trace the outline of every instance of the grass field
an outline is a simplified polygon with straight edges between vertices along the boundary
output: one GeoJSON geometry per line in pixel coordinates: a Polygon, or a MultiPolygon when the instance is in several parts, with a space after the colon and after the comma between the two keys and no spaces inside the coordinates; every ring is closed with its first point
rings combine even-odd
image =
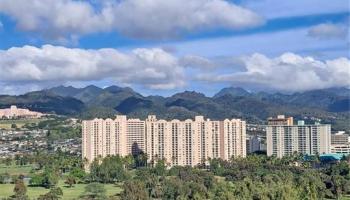
{"type": "MultiPolygon", "coordinates": [[[[66,186],[63,181],[63,180],[59,182],[58,186],[62,189],[63,193],[63,195],[62,199],[67,200],[73,199],[77,199],[81,194],[83,194],[86,184],[78,184],[71,188],[66,187],[66,186]]],[[[30,199],[35,199],[39,197],[39,196],[48,192],[49,190],[45,188],[41,187],[27,187],[27,195],[28,195],[30,199]]],[[[0,184],[0,199],[13,195],[13,192],[14,184],[0,184]]],[[[119,186],[112,184],[104,184],[106,191],[107,196],[110,196],[121,193],[121,189],[119,186]]]]}
{"type": "MultiPolygon", "coordinates": [[[[58,184],[58,185],[62,190],[64,195],[63,195],[62,199],[77,199],[84,191],[86,184],[77,184],[73,186],[75,187],[70,188],[66,185],[64,184],[64,180],[60,180],[58,184]]],[[[19,175],[21,174],[25,175],[29,174],[31,170],[33,167],[32,165],[20,166],[13,165],[7,166],[4,164],[0,164],[0,174],[7,173],[11,175],[19,175]]],[[[45,188],[41,187],[27,187],[27,195],[28,195],[30,199],[35,199],[41,195],[47,193],[49,190],[45,188]]],[[[14,184],[0,184],[0,199],[13,195],[13,192],[14,184]]],[[[121,188],[118,186],[114,184],[104,184],[107,194],[107,196],[110,196],[121,193],[121,188]]]]}
{"type": "Polygon", "coordinates": [[[29,173],[33,167],[32,165],[21,166],[13,165],[7,166],[4,164],[0,164],[0,174],[7,173],[11,175],[25,175],[29,174],[29,173]]]}
{"type": "Polygon", "coordinates": [[[40,122],[41,121],[46,120],[44,119],[20,119],[16,120],[0,120],[0,129],[5,129],[7,130],[11,129],[11,125],[14,124],[16,124],[17,128],[21,128],[27,123],[34,123],[36,124],[40,122]]]}

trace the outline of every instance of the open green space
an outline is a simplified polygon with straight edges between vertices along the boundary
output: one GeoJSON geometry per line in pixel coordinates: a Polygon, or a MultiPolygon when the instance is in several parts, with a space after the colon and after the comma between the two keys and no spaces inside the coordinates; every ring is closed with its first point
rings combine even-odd
{"type": "Polygon", "coordinates": [[[8,166],[4,164],[0,164],[0,174],[9,173],[7,174],[14,175],[28,175],[32,169],[33,167],[33,165],[26,165],[22,166],[14,165],[10,165],[8,166]]]}
{"type": "MultiPolygon", "coordinates": [[[[70,188],[65,185],[63,180],[59,181],[58,186],[62,189],[63,193],[62,199],[66,200],[74,199],[78,199],[78,198],[84,191],[84,189],[87,184],[77,184],[70,188]]],[[[44,194],[50,191],[49,190],[43,187],[31,187],[27,186],[27,194],[30,199],[35,199],[44,194]]],[[[8,197],[14,194],[13,190],[14,188],[14,184],[0,184],[0,199],[8,197]]],[[[104,184],[104,188],[106,189],[106,195],[108,196],[112,196],[121,192],[121,188],[118,186],[114,184],[104,184]]]]}
{"type": "Polygon", "coordinates": [[[344,157],[341,161],[328,165],[322,164],[319,155],[311,156],[306,160],[303,155],[297,153],[281,158],[269,157],[262,155],[249,155],[245,158],[233,158],[229,160],[213,159],[209,160],[210,167],[205,166],[189,167],[176,166],[168,168],[165,160],[159,160],[155,163],[147,164],[147,157],[144,153],[137,156],[109,156],[91,162],[89,172],[84,172],[84,160],[78,155],[58,151],[54,153],[39,152],[32,155],[22,155],[13,159],[9,158],[1,160],[0,168],[2,173],[19,174],[31,173],[27,175],[32,179],[10,176],[3,174],[2,179],[4,184],[0,186],[0,199],[8,197],[15,194],[17,199],[23,199],[27,196],[31,199],[36,199],[43,194],[48,199],[60,197],[64,199],[79,199],[83,194],[85,199],[115,199],[115,194],[120,194],[121,199],[252,199],[283,199],[287,200],[302,199],[316,200],[321,199],[336,199],[349,200],[350,190],[350,156],[344,157]],[[16,167],[15,163],[25,163],[30,160],[31,165],[20,166],[16,167]]]}
{"type": "Polygon", "coordinates": [[[25,124],[37,124],[41,121],[48,120],[45,118],[42,118],[38,119],[21,119],[5,120],[0,120],[0,129],[5,129],[7,130],[11,129],[12,124],[16,124],[17,129],[18,128],[22,128],[25,124]]]}

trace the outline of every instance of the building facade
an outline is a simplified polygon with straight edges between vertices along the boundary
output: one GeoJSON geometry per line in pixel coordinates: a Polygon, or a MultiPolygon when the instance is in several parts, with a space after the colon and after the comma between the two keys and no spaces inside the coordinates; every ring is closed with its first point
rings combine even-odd
{"type": "Polygon", "coordinates": [[[267,120],[268,125],[293,125],[294,121],[293,123],[293,117],[287,117],[287,118],[283,115],[279,115],[275,118],[271,117],[267,120]]]}
{"type": "Polygon", "coordinates": [[[170,121],[162,120],[158,120],[155,115],[150,115],[145,121],[138,119],[128,119],[124,116],[118,115],[115,120],[109,119],[96,119],[87,121],[83,121],[82,135],[83,139],[82,152],[83,158],[85,158],[90,162],[99,156],[104,157],[108,155],[119,155],[123,156],[130,155],[136,155],[142,152],[147,154],[148,158],[148,162],[153,163],[160,159],[164,159],[169,166],[178,165],[187,166],[195,166],[199,164],[208,164],[208,159],[215,158],[229,159],[234,156],[246,157],[246,122],[238,119],[219,121],[212,121],[201,116],[196,116],[194,120],[190,119],[182,121],[174,119],[170,121]]]}
{"type": "Polygon", "coordinates": [[[347,135],[344,131],[340,131],[336,133],[331,135],[331,153],[348,154],[350,154],[350,137],[348,133],[347,135]]]}
{"type": "Polygon", "coordinates": [[[18,108],[17,107],[13,105],[9,108],[4,109],[0,109],[0,119],[3,118],[9,118],[7,119],[16,118],[39,118],[43,116],[44,114],[39,112],[29,111],[31,110],[18,108]]]}
{"type": "Polygon", "coordinates": [[[267,145],[267,156],[275,156],[280,158],[286,155],[290,155],[296,152],[309,155],[322,154],[326,153],[330,153],[331,135],[331,129],[330,125],[324,124],[306,125],[300,122],[299,125],[267,125],[266,129],[267,145]]]}
{"type": "Polygon", "coordinates": [[[252,135],[246,138],[246,148],[247,153],[253,153],[259,151],[266,151],[266,147],[265,140],[260,136],[254,135],[252,135]]]}

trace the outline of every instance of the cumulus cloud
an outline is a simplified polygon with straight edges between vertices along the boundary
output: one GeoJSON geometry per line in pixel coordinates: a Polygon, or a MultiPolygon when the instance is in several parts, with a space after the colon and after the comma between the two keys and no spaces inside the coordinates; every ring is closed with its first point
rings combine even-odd
{"type": "Polygon", "coordinates": [[[263,23],[263,19],[255,13],[249,10],[224,0],[193,0],[189,1],[185,0],[126,0],[122,1],[114,0],[104,0],[94,5],[89,1],[61,0],[35,0],[31,1],[23,0],[2,0],[0,3],[0,12],[13,18],[17,23],[17,25],[20,30],[39,33],[45,37],[59,40],[75,38],[83,34],[87,34],[101,32],[115,31],[130,37],[152,39],[165,39],[179,36],[186,33],[203,30],[220,28],[231,29],[240,29],[252,27],[259,25],[263,23]]]}
{"type": "Polygon", "coordinates": [[[279,91],[291,92],[304,91],[316,89],[320,89],[334,87],[350,87],[350,60],[347,58],[338,58],[336,59],[323,61],[317,60],[311,57],[304,57],[291,53],[286,53],[276,58],[270,58],[261,54],[255,54],[246,57],[242,57],[241,60],[245,68],[245,70],[238,72],[213,75],[203,74],[197,77],[198,80],[213,82],[222,82],[245,87],[279,91]]]}
{"type": "Polygon", "coordinates": [[[347,26],[345,25],[340,24],[336,24],[324,23],[326,24],[321,24],[314,26],[309,29],[308,34],[309,36],[321,39],[331,39],[338,38],[342,39],[346,38],[347,34],[347,26]]]}
{"type": "Polygon", "coordinates": [[[270,90],[286,92],[293,92],[334,87],[350,87],[350,60],[346,58],[338,58],[330,60],[318,60],[310,56],[305,57],[292,53],[285,53],[280,56],[272,58],[256,53],[249,56],[239,57],[225,57],[207,58],[194,55],[176,56],[159,48],[145,49],[135,49],[129,52],[123,52],[110,48],[92,50],[46,45],[39,48],[31,46],[16,47],[0,51],[0,87],[3,92],[19,92],[62,84],[83,83],[88,84],[107,81],[120,85],[125,85],[133,87],[157,90],[175,90],[183,89],[199,80],[204,86],[217,83],[240,86],[250,89],[270,90]],[[19,86],[27,86],[19,91],[19,86]]]}
{"type": "Polygon", "coordinates": [[[21,48],[11,48],[4,51],[0,51],[0,82],[8,84],[17,84],[24,81],[27,85],[35,83],[40,84],[48,82],[88,81],[108,79],[114,79],[118,84],[140,85],[146,88],[157,89],[172,89],[178,87],[183,87],[185,84],[183,68],[179,66],[177,58],[161,49],[136,49],[129,53],[123,53],[113,49],[86,50],[82,49],[73,49],[50,45],[46,45],[40,48],[29,46],[25,46],[21,48]]]}

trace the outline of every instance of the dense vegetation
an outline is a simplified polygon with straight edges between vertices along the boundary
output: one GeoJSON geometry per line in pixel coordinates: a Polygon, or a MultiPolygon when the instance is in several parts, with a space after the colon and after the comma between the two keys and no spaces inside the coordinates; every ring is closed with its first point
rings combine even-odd
{"type": "MultiPolygon", "coordinates": [[[[3,160],[4,163],[14,162],[18,165],[30,165],[34,166],[31,172],[25,176],[31,177],[28,187],[45,187],[49,189],[47,194],[42,195],[39,199],[59,199],[63,194],[58,185],[59,180],[65,180],[66,187],[73,187],[77,184],[88,184],[79,199],[126,199],[130,200],[153,199],[254,199],[258,200],[271,199],[338,199],[350,193],[350,169],[347,158],[338,163],[315,168],[314,166],[321,166],[317,156],[311,157],[306,160],[300,155],[295,155],[281,159],[259,155],[251,155],[246,158],[235,158],[228,161],[217,159],[209,160],[210,166],[185,167],[176,166],[169,169],[163,160],[159,160],[152,166],[146,163],[147,155],[121,157],[117,156],[110,156],[103,159],[101,158],[91,164],[90,172],[86,173],[83,169],[85,163],[77,156],[61,152],[49,154],[39,152],[34,155],[17,156],[14,160],[3,160]],[[110,183],[122,186],[122,193],[116,192],[111,196],[107,196],[104,184],[112,184],[110,183]]],[[[5,174],[0,174],[1,184],[9,181],[16,183],[12,199],[28,199],[26,195],[27,186],[23,182],[23,176],[9,177],[5,174]]]]}
{"type": "Polygon", "coordinates": [[[29,128],[34,129],[43,129],[48,130],[47,137],[48,142],[49,144],[58,140],[63,139],[72,139],[81,138],[81,125],[77,123],[76,124],[71,121],[71,120],[64,117],[55,117],[50,119],[39,122],[36,126],[32,126],[29,128]]]}
{"type": "Polygon", "coordinates": [[[116,157],[108,157],[102,160],[101,165],[92,165],[90,176],[95,176],[100,178],[99,182],[124,181],[123,191],[119,198],[124,199],[257,199],[292,199],[321,199],[325,198],[336,199],[350,192],[350,182],[349,166],[346,159],[338,164],[318,169],[311,168],[311,166],[317,164],[318,161],[316,156],[308,161],[303,161],[302,157],[296,155],[282,159],[270,158],[263,156],[252,155],[245,158],[239,158],[228,161],[217,159],[210,160],[210,167],[199,166],[195,168],[187,167],[174,167],[168,170],[164,161],[160,161],[152,167],[147,167],[137,168],[135,176],[128,176],[129,171],[122,167],[124,162],[122,158],[116,157]],[[302,165],[298,167],[293,164],[297,162],[302,165]]]}

